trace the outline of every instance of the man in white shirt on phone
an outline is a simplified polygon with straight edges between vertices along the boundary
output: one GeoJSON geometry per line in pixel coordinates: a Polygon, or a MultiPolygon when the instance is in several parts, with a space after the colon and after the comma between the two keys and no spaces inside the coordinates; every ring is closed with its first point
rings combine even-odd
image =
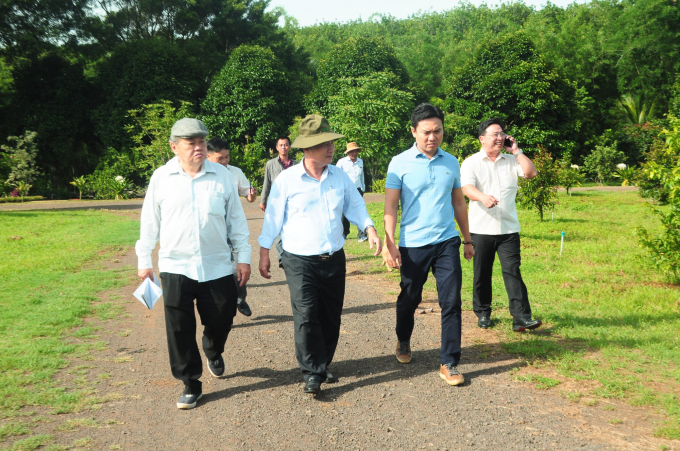
{"type": "Polygon", "coordinates": [[[510,312],[513,317],[513,331],[520,332],[541,327],[542,321],[533,319],[526,286],[523,281],[520,270],[520,227],[515,202],[518,186],[518,177],[529,179],[536,177],[537,171],[533,163],[518,146],[515,138],[504,134],[505,124],[499,117],[483,121],[477,128],[482,149],[464,161],[461,167],[461,179],[462,191],[470,200],[468,217],[470,231],[475,252],[474,258],[473,309],[478,317],[478,326],[485,329],[491,326],[492,272],[495,257],[497,253],[501,264],[506,291],[508,295],[510,312]]]}

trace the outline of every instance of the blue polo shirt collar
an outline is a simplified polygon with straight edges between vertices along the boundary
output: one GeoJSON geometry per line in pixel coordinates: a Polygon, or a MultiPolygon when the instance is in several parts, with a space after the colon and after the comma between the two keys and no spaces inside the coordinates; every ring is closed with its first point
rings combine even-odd
{"type": "MultiPolygon", "coordinates": [[[[427,157],[424,153],[419,150],[416,143],[415,142],[412,148],[411,147],[412,156],[415,158],[421,157],[423,158],[427,158],[427,157]]],[[[433,158],[434,159],[438,157],[442,157],[443,156],[443,152],[440,146],[437,150],[437,152],[433,158]]]]}

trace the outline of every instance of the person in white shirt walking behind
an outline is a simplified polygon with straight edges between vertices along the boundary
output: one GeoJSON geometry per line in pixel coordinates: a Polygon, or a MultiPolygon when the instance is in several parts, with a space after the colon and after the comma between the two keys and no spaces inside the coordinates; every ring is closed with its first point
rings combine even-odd
{"type": "Polygon", "coordinates": [[[241,285],[245,285],[250,276],[251,249],[246,219],[231,173],[223,166],[207,161],[206,137],[209,131],[200,120],[185,117],[173,124],[169,145],[176,156],[153,173],[142,207],[140,240],[135,244],[138,258],[138,276],[143,280],[153,275],[151,254],[160,239],[159,266],[163,290],[166,329],[170,364],[173,376],[186,385],[177,403],[179,409],[192,409],[202,396],[202,360],[196,341],[196,322],[194,310],[194,300],[204,328],[202,344],[210,374],[220,378],[226,369],[222,354],[236,312],[237,288],[232,275],[235,270],[241,285]],[[231,250],[229,240],[238,254],[238,263],[235,269],[231,262],[231,250]]]}
{"type": "MultiPolygon", "coordinates": [[[[227,168],[233,177],[239,195],[246,198],[249,203],[253,203],[257,197],[257,191],[246,178],[242,170],[232,165],[229,165],[230,159],[230,152],[227,144],[222,138],[216,137],[211,139],[207,142],[208,160],[213,163],[220,164],[227,168]]],[[[246,301],[247,291],[246,285],[238,285],[238,291],[237,310],[245,316],[250,317],[253,313],[246,301]]],[[[237,260],[233,251],[231,257],[232,263],[237,260]]],[[[235,272],[233,277],[238,277],[235,272]]]]}
{"type": "Polygon", "coordinates": [[[371,249],[376,246],[376,257],[381,251],[381,244],[362,199],[348,175],[338,168],[330,164],[335,150],[334,141],[344,136],[331,132],[327,119],[317,115],[308,115],[299,124],[299,135],[292,146],[303,149],[304,157],[301,163],[281,173],[273,184],[265,214],[263,229],[258,241],[261,247],[259,269],[261,275],[267,279],[271,278],[269,251],[277,235],[281,234],[283,266],[289,288],[293,313],[296,356],[305,380],[304,393],[319,394],[321,382],[337,382],[328,370],[338,344],[345,288],[346,266],[341,218],[343,214],[360,229],[367,232],[371,249]]]}
{"type": "Polygon", "coordinates": [[[518,186],[518,176],[530,179],[536,177],[537,171],[533,163],[518,146],[515,138],[504,134],[505,124],[500,118],[486,119],[477,127],[482,150],[464,160],[461,169],[462,192],[470,199],[469,214],[469,225],[475,252],[474,258],[473,309],[478,318],[478,326],[485,329],[491,326],[492,272],[496,252],[500,260],[505,287],[509,298],[509,307],[513,320],[513,331],[520,332],[541,327],[542,321],[533,319],[526,286],[523,281],[520,270],[520,227],[515,202],[518,186]]]}
{"type": "MultiPolygon", "coordinates": [[[[358,154],[361,149],[355,142],[349,142],[344,153],[347,156],[338,160],[336,166],[346,172],[354,183],[359,193],[362,197],[365,191],[364,166],[362,159],[358,158],[358,154]]],[[[350,228],[350,223],[343,215],[342,219],[343,229],[343,237],[346,239],[349,234],[350,228]]],[[[363,230],[359,230],[357,235],[359,243],[365,241],[369,238],[363,230]]]]}

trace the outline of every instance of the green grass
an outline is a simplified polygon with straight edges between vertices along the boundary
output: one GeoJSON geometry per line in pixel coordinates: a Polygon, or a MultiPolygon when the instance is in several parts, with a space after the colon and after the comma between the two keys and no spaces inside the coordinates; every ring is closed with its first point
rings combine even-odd
{"type": "MultiPolygon", "coordinates": [[[[133,244],[138,234],[138,223],[125,216],[93,211],[76,211],[72,212],[0,212],[0,278],[3,282],[0,288],[0,417],[7,418],[22,416],[26,406],[46,406],[56,412],[67,412],[101,402],[88,387],[59,387],[53,377],[57,371],[68,366],[68,357],[76,355],[85,356],[92,350],[101,348],[106,345],[97,339],[97,327],[83,327],[83,318],[89,315],[97,315],[103,319],[112,318],[121,308],[107,303],[97,304],[99,293],[122,286],[129,281],[133,269],[105,270],[95,263],[111,253],[133,244]]],[[[47,438],[31,438],[15,443],[11,449],[30,449],[36,443],[47,438]]],[[[85,379],[88,370],[80,366],[75,372],[85,379]]]]}
{"type": "MultiPolygon", "coordinates": [[[[499,334],[506,351],[524,357],[527,361],[550,365],[561,375],[572,379],[598,381],[597,387],[589,396],[623,399],[632,404],[659,407],[667,416],[668,422],[654,432],[658,436],[671,439],[680,439],[680,331],[680,287],[668,284],[643,256],[633,230],[641,225],[653,230],[658,224],[645,202],[636,192],[614,192],[587,191],[573,193],[572,197],[560,192],[554,220],[539,221],[536,212],[519,210],[522,227],[522,273],[528,288],[534,316],[543,320],[546,326],[536,332],[523,335],[512,333],[500,265],[496,264],[493,279],[494,330],[499,334]],[[560,231],[566,231],[564,254],[560,256],[560,231]]],[[[346,246],[348,253],[365,260],[368,272],[382,272],[379,262],[368,258],[368,246],[357,244],[352,231],[346,246]]],[[[471,310],[472,265],[463,261],[463,309],[471,310]]],[[[382,204],[369,204],[369,210],[382,236],[382,204]]],[[[434,284],[431,277],[425,289],[435,292],[434,284]]],[[[385,276],[398,280],[396,272],[385,276]]]]}

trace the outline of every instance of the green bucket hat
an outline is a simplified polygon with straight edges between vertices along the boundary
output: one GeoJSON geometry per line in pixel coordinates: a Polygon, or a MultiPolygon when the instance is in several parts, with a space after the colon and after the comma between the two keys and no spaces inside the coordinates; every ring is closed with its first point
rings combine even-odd
{"type": "Polygon", "coordinates": [[[319,115],[313,114],[305,117],[301,122],[298,128],[299,132],[299,135],[292,144],[291,147],[305,149],[327,142],[339,139],[344,137],[344,135],[331,132],[327,119],[319,115]]]}

